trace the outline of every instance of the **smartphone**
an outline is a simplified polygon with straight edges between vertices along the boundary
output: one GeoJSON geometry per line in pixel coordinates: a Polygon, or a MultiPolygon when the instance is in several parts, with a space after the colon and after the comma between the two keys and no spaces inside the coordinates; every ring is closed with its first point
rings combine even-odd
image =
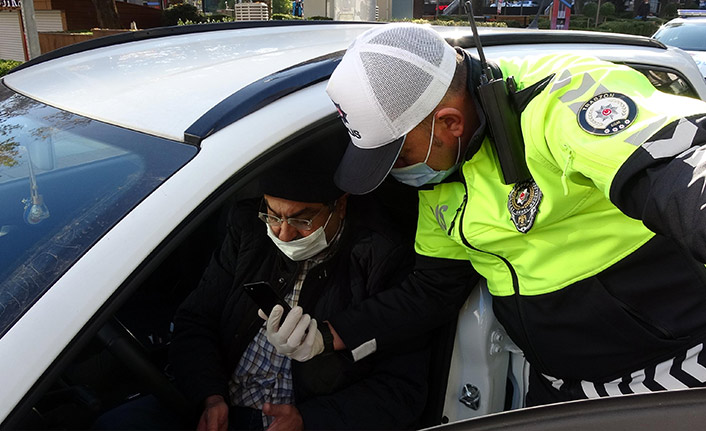
{"type": "Polygon", "coordinates": [[[243,285],[244,289],[263,312],[269,316],[274,306],[278,304],[284,308],[284,312],[281,321],[286,317],[291,308],[278,292],[266,281],[259,281],[257,282],[247,283],[243,285]]]}

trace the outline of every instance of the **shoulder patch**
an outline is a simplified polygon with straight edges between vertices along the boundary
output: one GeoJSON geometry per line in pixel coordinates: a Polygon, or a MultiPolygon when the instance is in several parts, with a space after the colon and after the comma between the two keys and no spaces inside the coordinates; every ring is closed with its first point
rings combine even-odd
{"type": "Polygon", "coordinates": [[[633,123],[637,113],[637,105],[628,97],[619,93],[608,92],[595,96],[583,105],[580,109],[577,116],[579,126],[585,131],[591,134],[602,136],[607,135],[612,135],[621,132],[629,127],[633,123]]]}

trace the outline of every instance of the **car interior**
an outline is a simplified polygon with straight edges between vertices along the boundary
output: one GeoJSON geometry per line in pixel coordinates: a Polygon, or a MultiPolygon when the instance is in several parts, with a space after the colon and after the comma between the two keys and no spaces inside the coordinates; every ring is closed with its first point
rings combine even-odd
{"type": "MultiPolygon", "coordinates": [[[[189,411],[185,401],[174,385],[167,356],[173,329],[172,318],[179,304],[195,288],[213,252],[219,248],[224,232],[224,218],[228,208],[240,200],[258,196],[254,181],[259,173],[296,151],[306,151],[307,145],[318,140],[348,140],[347,131],[338,118],[332,117],[310,130],[304,130],[272,149],[235,175],[195,211],[123,284],[35,386],[5,422],[8,429],[90,429],[95,420],[104,412],[137,397],[152,394],[178,411],[189,411]]],[[[418,427],[430,426],[443,422],[441,418],[449,363],[453,347],[455,327],[454,322],[436,330],[434,354],[429,379],[430,386],[429,401],[418,427]]],[[[383,204],[409,236],[411,247],[416,223],[415,217],[400,217],[399,214],[414,214],[416,210],[416,191],[393,180],[387,180],[374,193],[356,198],[360,205],[383,204]]]]}

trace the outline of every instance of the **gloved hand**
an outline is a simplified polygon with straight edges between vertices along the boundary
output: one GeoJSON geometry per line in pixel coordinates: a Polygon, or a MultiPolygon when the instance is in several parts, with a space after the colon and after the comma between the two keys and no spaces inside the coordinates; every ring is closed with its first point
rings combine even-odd
{"type": "Polygon", "coordinates": [[[266,332],[268,341],[276,348],[277,352],[300,362],[304,362],[323,352],[324,346],[322,334],[317,328],[317,322],[307,314],[303,314],[303,308],[295,306],[280,325],[280,319],[283,313],[283,307],[276,304],[268,318],[260,309],[259,316],[266,320],[266,332]]]}

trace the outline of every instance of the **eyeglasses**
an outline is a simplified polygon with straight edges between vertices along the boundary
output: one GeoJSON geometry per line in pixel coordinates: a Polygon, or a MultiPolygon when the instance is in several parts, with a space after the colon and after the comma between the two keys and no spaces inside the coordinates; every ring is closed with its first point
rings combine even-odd
{"type": "Polygon", "coordinates": [[[309,219],[281,217],[262,211],[258,212],[258,218],[271,227],[280,227],[285,222],[295,229],[303,231],[310,231],[312,228],[313,221],[324,209],[328,208],[332,211],[335,206],[335,202],[333,204],[323,207],[312,217],[309,219]]]}

